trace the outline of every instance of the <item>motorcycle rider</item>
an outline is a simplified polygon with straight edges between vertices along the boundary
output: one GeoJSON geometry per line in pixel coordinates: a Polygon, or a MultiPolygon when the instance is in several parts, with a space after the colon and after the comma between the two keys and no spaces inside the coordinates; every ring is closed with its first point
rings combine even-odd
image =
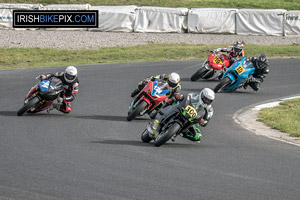
{"type": "Polygon", "coordinates": [[[193,125],[189,128],[186,131],[182,132],[182,137],[186,138],[192,141],[199,142],[200,142],[202,135],[200,129],[200,124],[203,128],[204,127],[206,126],[213,115],[213,109],[212,105],[211,105],[215,98],[215,94],[214,91],[208,88],[205,88],[200,91],[200,93],[190,93],[186,95],[178,94],[173,98],[169,99],[163,107],[165,107],[173,103],[173,102],[182,101],[186,98],[189,98],[198,99],[199,104],[198,102],[197,106],[201,107],[205,110],[205,114],[203,118],[199,119],[199,122],[193,125]]]}
{"type": "Polygon", "coordinates": [[[57,72],[54,74],[50,73],[45,75],[39,75],[36,79],[42,80],[46,80],[52,77],[55,77],[61,80],[64,86],[64,92],[61,97],[57,98],[57,103],[53,103],[48,109],[47,112],[49,112],[54,109],[56,109],[66,114],[70,113],[71,111],[71,101],[73,101],[74,100],[79,88],[79,82],[77,74],[77,69],[73,66],[68,66],[65,70],[64,72],[57,72]]]}
{"type": "Polygon", "coordinates": [[[237,42],[234,43],[233,46],[230,46],[226,48],[218,48],[214,50],[211,51],[214,52],[225,52],[229,55],[226,56],[230,59],[230,67],[238,58],[246,56],[245,55],[244,50],[244,46],[242,42],[237,41],[237,42]]]}
{"type": "Polygon", "coordinates": [[[244,85],[244,89],[246,89],[248,85],[255,91],[258,91],[260,87],[260,84],[264,81],[265,75],[269,73],[269,62],[266,56],[267,55],[261,54],[257,57],[252,57],[248,59],[247,58],[247,62],[251,62],[255,68],[255,70],[254,74],[248,77],[247,81],[244,85]]]}
{"type": "MultiPolygon", "coordinates": [[[[139,82],[138,87],[132,92],[131,97],[135,97],[146,85],[149,81],[153,81],[156,79],[160,79],[166,81],[168,84],[168,88],[170,91],[171,92],[167,94],[167,98],[171,98],[180,92],[181,88],[180,81],[180,77],[178,73],[174,72],[168,75],[168,76],[164,74],[154,76],[150,76],[143,80],[139,82]]],[[[164,102],[163,102],[159,105],[149,114],[152,119],[156,116],[158,110],[160,109],[164,102]]]]}
{"type": "Polygon", "coordinates": [[[164,74],[154,76],[150,76],[143,80],[139,82],[138,87],[132,92],[131,97],[135,97],[146,85],[149,81],[153,81],[156,79],[160,79],[166,81],[167,81],[169,88],[171,92],[168,95],[170,98],[173,94],[178,93],[179,93],[181,89],[180,81],[180,77],[178,73],[174,72],[168,75],[168,76],[164,74]]]}

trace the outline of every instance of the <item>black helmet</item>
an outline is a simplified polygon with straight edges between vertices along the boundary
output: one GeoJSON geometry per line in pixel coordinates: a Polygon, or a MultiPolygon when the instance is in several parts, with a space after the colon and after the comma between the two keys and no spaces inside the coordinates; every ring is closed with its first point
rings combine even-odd
{"type": "Polygon", "coordinates": [[[243,46],[242,42],[235,42],[233,47],[234,53],[238,54],[242,52],[243,48],[243,46]]]}
{"type": "Polygon", "coordinates": [[[267,65],[268,67],[268,62],[269,62],[266,56],[267,55],[262,54],[258,56],[256,61],[256,65],[258,69],[262,69],[266,67],[267,65]]]}

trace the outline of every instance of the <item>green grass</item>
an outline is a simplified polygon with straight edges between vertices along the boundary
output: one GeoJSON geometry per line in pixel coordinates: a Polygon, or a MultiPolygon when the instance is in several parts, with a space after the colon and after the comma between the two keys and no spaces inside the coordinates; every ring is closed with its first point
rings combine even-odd
{"type": "Polygon", "coordinates": [[[300,5],[299,0],[89,0],[85,1],[81,0],[3,0],[0,2],[7,3],[32,3],[53,4],[85,4],[87,3],[93,5],[127,5],[148,6],[171,7],[201,8],[217,7],[218,8],[253,8],[274,9],[278,9],[278,8],[290,10],[300,10],[300,5]]]}
{"type": "MultiPolygon", "coordinates": [[[[88,49],[74,50],[64,50],[40,48],[0,48],[0,69],[35,67],[54,66],[75,65],[86,64],[109,63],[136,62],[160,61],[183,60],[202,60],[206,59],[209,53],[208,50],[227,45],[199,45],[177,44],[149,44],[147,45],[129,47],[114,47],[102,48],[95,50],[88,49]]],[[[267,46],[245,45],[245,52],[247,56],[255,56],[261,53],[265,53],[269,57],[274,57],[278,58],[283,56],[299,58],[300,52],[300,45],[280,46],[267,46]]]]}
{"type": "Polygon", "coordinates": [[[280,103],[280,105],[276,107],[262,109],[261,113],[260,111],[258,122],[259,121],[263,122],[272,128],[275,129],[288,133],[292,136],[295,137],[300,137],[300,99],[295,99],[291,100],[280,103]]]}

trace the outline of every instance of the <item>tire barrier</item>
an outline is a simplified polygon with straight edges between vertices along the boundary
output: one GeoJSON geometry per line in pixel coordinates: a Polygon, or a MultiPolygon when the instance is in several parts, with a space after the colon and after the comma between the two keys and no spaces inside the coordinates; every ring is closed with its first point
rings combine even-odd
{"type": "Polygon", "coordinates": [[[99,14],[98,22],[98,28],[88,29],[73,29],[76,30],[101,31],[106,32],[157,32],[180,33],[219,33],[245,35],[264,35],[287,36],[300,36],[300,10],[289,11],[282,9],[247,9],[225,8],[175,8],[153,7],[121,6],[92,6],[88,4],[77,5],[73,4],[67,4],[63,5],[57,4],[44,6],[41,4],[14,4],[0,3],[0,29],[12,29],[13,18],[12,13],[13,10],[98,10],[99,14]]]}

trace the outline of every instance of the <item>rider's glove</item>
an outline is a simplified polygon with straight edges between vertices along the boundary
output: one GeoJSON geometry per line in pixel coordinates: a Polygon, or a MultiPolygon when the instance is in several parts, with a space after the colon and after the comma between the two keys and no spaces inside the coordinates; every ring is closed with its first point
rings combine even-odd
{"type": "Polygon", "coordinates": [[[231,58],[230,61],[230,63],[232,63],[236,62],[236,59],[235,58],[231,58]]]}
{"type": "Polygon", "coordinates": [[[40,75],[35,78],[38,80],[45,80],[46,79],[46,75],[40,75]]]}
{"type": "Polygon", "coordinates": [[[176,100],[179,101],[183,99],[183,95],[181,94],[176,94],[175,97],[176,100]]]}
{"type": "Polygon", "coordinates": [[[148,83],[151,79],[152,78],[147,78],[142,82],[144,83],[148,83]]]}
{"type": "Polygon", "coordinates": [[[167,103],[165,104],[170,104],[174,101],[173,98],[171,98],[165,102],[167,103]]]}
{"type": "Polygon", "coordinates": [[[203,126],[205,123],[205,121],[202,117],[201,120],[200,119],[199,124],[203,126]]]}

